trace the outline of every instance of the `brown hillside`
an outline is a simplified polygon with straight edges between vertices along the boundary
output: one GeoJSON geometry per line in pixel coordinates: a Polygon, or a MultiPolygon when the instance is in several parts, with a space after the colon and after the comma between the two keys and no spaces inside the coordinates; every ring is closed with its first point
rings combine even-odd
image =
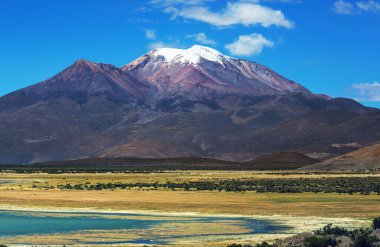
{"type": "Polygon", "coordinates": [[[376,143],[378,144],[371,145],[343,155],[315,164],[305,167],[305,169],[338,170],[344,169],[345,170],[353,170],[376,169],[380,169],[380,143],[376,143]]]}
{"type": "Polygon", "coordinates": [[[302,166],[312,164],[318,162],[318,160],[311,158],[300,153],[294,152],[278,152],[280,153],[275,153],[261,156],[249,162],[249,163],[254,164],[293,164],[298,166],[300,165],[302,166]]]}

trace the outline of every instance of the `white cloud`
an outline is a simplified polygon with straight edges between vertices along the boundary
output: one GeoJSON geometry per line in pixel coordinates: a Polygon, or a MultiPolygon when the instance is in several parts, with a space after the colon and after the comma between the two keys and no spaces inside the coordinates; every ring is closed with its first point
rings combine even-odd
{"type": "Polygon", "coordinates": [[[363,83],[353,84],[352,87],[356,92],[358,96],[357,98],[359,101],[376,102],[380,101],[380,83],[375,81],[376,82],[370,83],[363,83]]]}
{"type": "Polygon", "coordinates": [[[164,12],[172,14],[172,19],[180,16],[186,19],[191,19],[204,22],[214,26],[223,27],[241,24],[245,26],[260,25],[267,27],[274,25],[275,26],[281,26],[287,28],[292,28],[294,25],[292,21],[288,20],[280,10],[275,10],[265,6],[250,1],[250,2],[239,1],[234,3],[229,2],[224,10],[220,12],[212,12],[207,7],[199,6],[189,6],[180,8],[174,7],[167,7],[164,12]]]}
{"type": "Polygon", "coordinates": [[[353,7],[352,3],[341,0],[335,2],[332,8],[333,11],[339,14],[349,15],[353,13],[354,11],[354,5],[353,7]]]}
{"type": "Polygon", "coordinates": [[[363,11],[368,12],[379,12],[380,10],[380,2],[375,2],[377,1],[369,0],[371,1],[362,2],[358,2],[356,3],[357,7],[363,11]]]}
{"type": "Polygon", "coordinates": [[[145,35],[147,39],[152,40],[156,39],[156,31],[152,29],[146,29],[145,31],[145,35]]]}
{"type": "Polygon", "coordinates": [[[195,34],[189,35],[186,37],[191,38],[195,40],[200,43],[208,45],[215,45],[217,42],[207,37],[208,36],[204,33],[197,33],[199,34],[195,34]]]}
{"type": "Polygon", "coordinates": [[[252,33],[254,34],[246,35],[242,35],[234,42],[225,46],[225,48],[229,50],[229,51],[232,55],[243,56],[248,56],[257,55],[261,53],[264,47],[273,47],[274,43],[266,38],[260,34],[256,33],[252,33]]]}

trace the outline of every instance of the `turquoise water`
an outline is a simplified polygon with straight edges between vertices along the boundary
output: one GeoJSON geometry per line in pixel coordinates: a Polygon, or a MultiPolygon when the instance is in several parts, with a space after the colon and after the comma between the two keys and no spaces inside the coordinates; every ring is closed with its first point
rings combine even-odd
{"type": "MultiPolygon", "coordinates": [[[[8,211],[0,211],[0,243],[2,243],[1,239],[7,237],[16,237],[20,235],[31,235],[54,234],[73,232],[101,230],[107,231],[112,230],[130,230],[137,233],[142,230],[150,229],[153,227],[158,227],[162,224],[167,223],[176,223],[186,228],[186,224],[192,223],[214,223],[228,225],[240,225],[250,230],[248,234],[269,233],[280,230],[284,228],[267,221],[260,221],[253,219],[241,217],[232,218],[228,217],[204,217],[162,216],[130,214],[86,213],[66,213],[44,212],[8,211]]],[[[187,235],[182,233],[177,235],[173,234],[169,235],[149,236],[149,239],[145,238],[137,238],[133,240],[119,242],[100,242],[104,244],[130,243],[149,244],[167,244],[176,239],[182,238],[197,237],[196,235],[187,235]]],[[[82,244],[101,244],[98,242],[82,242],[82,244]]],[[[202,237],[207,236],[207,233],[202,233],[202,237]]],[[[28,243],[19,243],[22,244],[33,244],[33,242],[28,243]]],[[[237,235],[232,232],[228,235],[237,235]]]]}
{"type": "Polygon", "coordinates": [[[29,234],[36,234],[57,233],[70,231],[89,230],[104,230],[127,229],[142,229],[147,228],[153,224],[158,224],[163,221],[125,219],[110,219],[98,214],[68,214],[71,216],[64,216],[66,214],[60,214],[65,217],[60,217],[55,213],[49,213],[21,212],[0,211],[0,230],[1,236],[29,234]]]}

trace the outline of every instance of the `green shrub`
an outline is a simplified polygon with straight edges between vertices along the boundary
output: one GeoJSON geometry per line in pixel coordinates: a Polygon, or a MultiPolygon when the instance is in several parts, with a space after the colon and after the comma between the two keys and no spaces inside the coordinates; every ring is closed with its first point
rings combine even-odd
{"type": "Polygon", "coordinates": [[[373,229],[380,229],[380,217],[378,217],[374,219],[372,225],[373,229]]]}
{"type": "Polygon", "coordinates": [[[329,224],[327,225],[321,229],[315,231],[314,233],[317,235],[327,235],[344,236],[350,236],[350,231],[342,227],[332,227],[332,224],[329,224]]]}
{"type": "Polygon", "coordinates": [[[379,239],[375,236],[372,233],[372,229],[357,229],[352,232],[350,237],[353,242],[353,247],[372,247],[379,239]]]}
{"type": "Polygon", "coordinates": [[[310,236],[304,240],[304,246],[307,247],[334,247],[338,246],[338,242],[335,238],[324,236],[310,236]]]}

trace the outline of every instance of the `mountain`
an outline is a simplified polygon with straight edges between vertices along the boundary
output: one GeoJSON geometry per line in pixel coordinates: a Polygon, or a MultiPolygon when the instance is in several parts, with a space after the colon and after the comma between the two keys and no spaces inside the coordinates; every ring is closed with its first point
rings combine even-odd
{"type": "Polygon", "coordinates": [[[335,98],[314,94],[302,86],[283,77],[262,65],[244,60],[228,57],[211,48],[195,46],[189,49],[157,49],[120,68],[111,65],[80,60],[52,78],[4,96],[0,100],[0,163],[27,163],[75,159],[127,157],[154,158],[201,157],[234,161],[247,161],[264,154],[278,152],[300,152],[316,158],[346,153],[358,148],[349,144],[367,145],[380,139],[380,110],[366,107],[351,99],[335,98]]]}
{"type": "Polygon", "coordinates": [[[161,98],[165,98],[173,96],[184,96],[190,99],[212,98],[227,95],[234,94],[251,96],[264,95],[281,95],[291,93],[299,92],[307,94],[311,94],[308,90],[300,85],[281,76],[263,65],[223,55],[219,52],[211,48],[196,45],[186,50],[166,48],[156,49],[127,65],[122,67],[121,69],[139,80],[149,83],[157,87],[161,98]]]}
{"type": "Polygon", "coordinates": [[[144,84],[112,65],[104,64],[99,64],[84,60],[77,60],[74,64],[55,76],[47,80],[27,88],[15,92],[0,99],[0,111],[12,109],[32,105],[41,100],[46,101],[62,97],[67,97],[80,104],[84,103],[92,96],[102,96],[106,97],[110,100],[128,102],[136,102],[144,99],[150,86],[144,84]]]}
{"type": "Polygon", "coordinates": [[[150,87],[133,78],[114,66],[105,64],[99,64],[83,60],[79,60],[59,74],[47,80],[27,88],[22,89],[0,98],[0,132],[2,137],[0,141],[0,162],[34,162],[67,158],[85,157],[95,155],[102,147],[112,145],[118,136],[102,135],[110,126],[124,121],[126,125],[134,120],[138,114],[143,114],[143,106],[146,95],[150,87]]]}
{"type": "Polygon", "coordinates": [[[329,159],[325,161],[304,167],[301,169],[318,170],[359,170],[376,169],[380,169],[380,144],[379,143],[367,146],[340,156],[329,159]]]}

